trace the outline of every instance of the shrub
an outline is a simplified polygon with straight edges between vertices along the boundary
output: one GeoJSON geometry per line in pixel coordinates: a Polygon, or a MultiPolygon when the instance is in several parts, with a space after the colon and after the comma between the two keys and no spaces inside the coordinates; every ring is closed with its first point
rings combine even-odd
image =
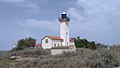
{"type": "Polygon", "coordinates": [[[30,48],[27,48],[23,50],[15,51],[11,52],[11,55],[14,55],[24,57],[39,57],[41,55],[49,55],[51,53],[49,52],[51,51],[40,48],[28,47],[30,48]]]}
{"type": "MultiPolygon", "coordinates": [[[[12,52],[11,52],[6,53],[10,55],[14,54],[19,55],[25,57],[25,56],[27,57],[31,57],[35,58],[38,57],[37,59],[29,60],[18,61],[14,66],[16,66],[13,68],[21,68],[19,67],[24,68],[114,68],[119,66],[120,62],[118,54],[119,53],[114,50],[105,48],[100,48],[96,50],[92,51],[94,50],[83,48],[77,48],[77,51],[75,52],[64,52],[63,54],[55,55],[54,56],[50,54],[50,51],[49,50],[45,50],[41,48],[40,49],[30,48],[26,48],[28,49],[12,52]]],[[[14,67],[8,66],[12,68],[14,67]]],[[[7,63],[8,65],[10,64],[8,63],[7,63]]]]}
{"type": "Polygon", "coordinates": [[[86,39],[82,39],[78,36],[79,37],[74,38],[76,47],[79,48],[88,48],[94,50],[95,50],[101,46],[103,45],[99,43],[95,43],[94,41],[89,41],[86,39]]]}
{"type": "Polygon", "coordinates": [[[16,47],[11,50],[13,51],[23,50],[29,47],[34,47],[36,43],[36,39],[30,37],[28,38],[18,40],[16,47]]]}
{"type": "Polygon", "coordinates": [[[79,67],[83,68],[87,68],[86,67],[83,60],[85,60],[82,58],[86,56],[86,54],[88,54],[93,50],[83,48],[79,48],[78,50],[77,48],[77,52],[65,52],[62,54],[57,55],[53,56],[52,55],[44,56],[40,56],[37,61],[37,64],[39,68],[81,68],[79,67]],[[79,56],[82,55],[83,55],[83,57],[79,56]]]}
{"type": "Polygon", "coordinates": [[[109,50],[105,48],[100,49],[102,50],[97,50],[92,52],[87,58],[86,61],[88,63],[85,63],[89,66],[91,66],[91,68],[113,68],[118,66],[120,62],[119,59],[118,54],[117,56],[116,52],[109,50]]]}

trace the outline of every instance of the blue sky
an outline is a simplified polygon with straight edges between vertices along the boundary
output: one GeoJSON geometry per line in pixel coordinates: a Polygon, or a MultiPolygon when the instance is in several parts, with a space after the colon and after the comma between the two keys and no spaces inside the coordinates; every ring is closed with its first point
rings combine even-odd
{"type": "Polygon", "coordinates": [[[81,36],[81,38],[86,38],[91,41],[94,41],[99,42],[103,44],[120,44],[120,7],[119,9],[120,4],[120,0],[0,0],[0,43],[0,50],[7,50],[11,49],[13,44],[15,43],[20,39],[27,37],[32,37],[36,39],[37,39],[38,44],[40,42],[41,38],[47,35],[52,35],[59,36],[59,24],[58,20],[57,20],[60,15],[60,13],[64,10],[66,11],[71,19],[70,24],[70,37],[74,37],[81,36]]]}

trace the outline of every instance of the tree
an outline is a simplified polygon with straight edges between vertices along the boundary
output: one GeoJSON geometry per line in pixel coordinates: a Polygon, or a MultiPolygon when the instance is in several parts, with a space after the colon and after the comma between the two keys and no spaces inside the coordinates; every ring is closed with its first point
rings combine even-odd
{"type": "Polygon", "coordinates": [[[75,44],[77,48],[89,48],[93,50],[97,49],[99,47],[98,43],[97,45],[94,41],[91,42],[86,39],[81,39],[79,35],[78,37],[74,38],[75,40],[75,44]]]}
{"type": "Polygon", "coordinates": [[[34,38],[28,37],[30,38],[20,39],[17,44],[17,45],[18,46],[13,49],[14,50],[22,50],[29,47],[34,47],[36,43],[36,40],[34,38]]]}

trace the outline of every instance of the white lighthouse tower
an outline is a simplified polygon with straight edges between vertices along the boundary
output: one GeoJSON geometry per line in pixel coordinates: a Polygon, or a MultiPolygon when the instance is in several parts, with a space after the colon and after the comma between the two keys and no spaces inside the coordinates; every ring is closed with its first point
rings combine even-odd
{"type": "Polygon", "coordinates": [[[70,19],[65,12],[66,11],[63,11],[60,18],[58,19],[60,23],[60,38],[62,38],[63,39],[62,46],[65,46],[70,44],[69,39],[69,23],[70,19]]]}

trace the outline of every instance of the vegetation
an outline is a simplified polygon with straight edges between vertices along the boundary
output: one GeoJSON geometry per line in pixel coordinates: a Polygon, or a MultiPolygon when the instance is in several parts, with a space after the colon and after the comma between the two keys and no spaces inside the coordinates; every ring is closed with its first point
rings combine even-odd
{"type": "Polygon", "coordinates": [[[17,45],[18,46],[12,49],[13,50],[17,51],[20,50],[24,50],[26,48],[30,47],[34,47],[36,43],[36,40],[34,38],[28,37],[30,38],[20,39],[17,44],[17,45]]]}
{"type": "Polygon", "coordinates": [[[12,51],[8,52],[12,55],[10,56],[14,55],[24,57],[29,57],[36,58],[40,56],[41,55],[49,55],[50,53],[50,51],[48,50],[42,49],[44,48],[38,48],[30,47],[28,48],[27,48],[23,50],[16,51],[12,51]]]}
{"type": "Polygon", "coordinates": [[[99,43],[94,43],[96,42],[92,41],[91,42],[86,39],[82,39],[79,37],[76,38],[73,39],[75,39],[75,43],[77,48],[77,51],[73,52],[64,52],[63,54],[55,55],[51,55],[50,50],[48,49],[38,48],[34,48],[34,47],[36,40],[32,38],[27,38],[19,40],[18,43],[17,47],[13,49],[10,51],[0,51],[0,68],[115,68],[119,66],[120,64],[120,45],[109,46],[111,47],[109,48],[106,46],[99,43]],[[15,56],[20,56],[19,59],[20,60],[14,60],[9,58],[14,55],[15,56]]]}
{"type": "MultiPolygon", "coordinates": [[[[105,47],[105,46],[99,43],[94,43],[96,42],[92,41],[91,42],[86,39],[81,39],[79,36],[73,39],[75,39],[75,44],[77,48],[88,48],[94,50],[95,50],[100,47],[105,47]]],[[[35,46],[36,40],[33,38],[30,37],[28,38],[18,40],[17,47],[13,48],[12,51],[24,50],[26,48],[30,47],[34,47],[35,46]]]]}
{"type": "MultiPolygon", "coordinates": [[[[64,52],[63,54],[52,56],[54,55],[51,55],[49,50],[45,50],[41,48],[38,48],[38,49],[30,47],[30,48],[25,49],[23,50],[17,51],[13,51],[3,52],[5,53],[3,58],[1,56],[0,58],[2,58],[0,61],[0,68],[114,68],[119,66],[120,62],[120,56],[119,58],[120,54],[119,53],[120,51],[116,51],[120,49],[119,47],[117,50],[113,48],[109,49],[102,47],[103,48],[99,48],[95,50],[94,50],[83,48],[77,48],[77,51],[75,52],[64,52]],[[15,54],[18,56],[20,55],[23,59],[24,57],[31,58],[36,58],[38,59],[28,60],[21,60],[23,61],[11,60],[7,57],[9,56],[9,57],[14,54],[15,54]],[[7,58],[4,58],[5,57],[7,58]]],[[[4,53],[0,52],[0,55],[4,53]]]]}
{"type": "Polygon", "coordinates": [[[75,39],[75,44],[77,48],[89,48],[93,50],[94,50],[100,47],[105,46],[99,43],[95,43],[94,41],[91,41],[91,42],[86,39],[81,39],[79,36],[73,39],[75,39]]]}

